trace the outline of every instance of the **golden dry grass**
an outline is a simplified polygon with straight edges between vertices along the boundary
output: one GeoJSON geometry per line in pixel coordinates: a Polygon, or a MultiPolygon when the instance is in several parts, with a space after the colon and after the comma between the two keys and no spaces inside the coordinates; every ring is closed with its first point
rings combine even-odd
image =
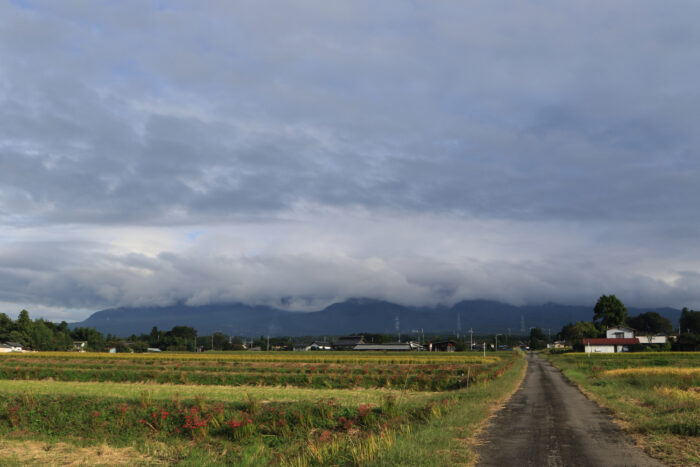
{"type": "Polygon", "coordinates": [[[249,395],[263,401],[297,401],[302,400],[313,401],[321,399],[333,399],[340,403],[353,405],[367,403],[380,404],[389,394],[397,397],[403,394],[403,399],[409,404],[423,402],[436,394],[431,392],[405,391],[394,389],[318,389],[278,386],[267,387],[261,386],[213,386],[145,383],[71,382],[36,380],[5,380],[0,386],[0,394],[20,394],[27,393],[35,395],[79,395],[91,397],[113,397],[139,400],[147,392],[148,397],[155,400],[168,400],[176,397],[184,399],[205,398],[209,400],[232,402],[246,402],[249,395]]]}
{"type": "Polygon", "coordinates": [[[105,445],[85,447],[79,447],[62,442],[51,443],[36,441],[0,440],[0,464],[7,465],[74,466],[91,466],[102,465],[106,466],[121,465],[136,465],[153,464],[152,460],[147,456],[130,447],[122,448],[116,448],[105,445]]]}
{"type": "Polygon", "coordinates": [[[641,375],[658,375],[681,376],[700,376],[700,368],[681,368],[659,367],[638,367],[634,368],[626,368],[603,371],[604,376],[618,376],[641,375]]]}
{"type": "Polygon", "coordinates": [[[57,358],[84,360],[94,359],[167,361],[174,360],[234,361],[239,362],[285,362],[289,363],[300,362],[327,363],[381,363],[408,364],[426,364],[435,363],[439,364],[492,363],[499,361],[502,357],[489,355],[485,357],[478,354],[452,353],[368,353],[346,352],[242,352],[220,353],[173,353],[169,352],[133,354],[129,353],[115,354],[104,353],[50,352],[34,352],[30,353],[14,353],[0,354],[0,358],[28,358],[32,359],[57,358]]]}

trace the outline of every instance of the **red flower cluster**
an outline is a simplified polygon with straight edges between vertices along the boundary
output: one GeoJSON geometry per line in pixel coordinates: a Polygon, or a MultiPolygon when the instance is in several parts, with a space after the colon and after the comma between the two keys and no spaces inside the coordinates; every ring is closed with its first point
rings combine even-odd
{"type": "Polygon", "coordinates": [[[351,429],[354,424],[352,419],[349,419],[343,416],[340,416],[338,420],[339,424],[346,430],[351,429]]]}
{"type": "Polygon", "coordinates": [[[192,407],[190,410],[190,415],[185,415],[185,424],[181,427],[193,430],[201,428],[206,428],[211,418],[211,415],[207,415],[207,416],[203,418],[199,416],[199,409],[196,407],[192,407]]]}
{"type": "Polygon", "coordinates": [[[235,428],[239,428],[245,426],[245,425],[253,423],[253,420],[244,412],[239,412],[240,418],[241,419],[237,419],[233,418],[230,420],[228,422],[229,427],[235,429],[235,428]]]}
{"type": "Polygon", "coordinates": [[[370,404],[362,404],[364,405],[360,405],[358,409],[358,413],[360,417],[364,418],[370,413],[372,409],[372,405],[370,404]]]}

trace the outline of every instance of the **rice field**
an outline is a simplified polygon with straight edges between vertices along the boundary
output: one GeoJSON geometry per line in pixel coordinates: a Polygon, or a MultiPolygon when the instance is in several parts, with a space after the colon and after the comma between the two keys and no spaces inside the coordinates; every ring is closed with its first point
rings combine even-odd
{"type": "Polygon", "coordinates": [[[290,386],[320,389],[377,388],[399,388],[420,391],[439,391],[459,388],[463,385],[489,379],[499,370],[499,360],[493,357],[464,356],[459,359],[452,357],[427,357],[422,361],[412,356],[397,355],[393,356],[378,355],[362,356],[338,354],[334,355],[302,357],[291,353],[288,360],[281,360],[279,355],[267,355],[269,359],[259,355],[195,355],[180,359],[167,355],[138,355],[131,358],[120,356],[80,354],[76,357],[68,353],[51,355],[36,353],[3,356],[0,360],[0,380],[52,380],[56,381],[133,383],[150,382],[164,384],[244,386],[290,386]]]}
{"type": "MultiPolygon", "coordinates": [[[[490,400],[514,386],[524,370],[524,360],[519,354],[503,353],[486,357],[470,354],[359,354],[351,352],[192,354],[87,354],[48,352],[44,353],[0,355],[0,434],[5,442],[0,448],[0,461],[4,465],[42,463],[40,451],[36,458],[26,459],[16,443],[45,443],[48,450],[58,443],[79,446],[107,446],[114,457],[121,451],[125,464],[270,465],[368,464],[392,451],[391,446],[457,411],[469,408],[483,419],[490,400]],[[489,395],[488,387],[501,388],[489,395]]],[[[426,446],[425,463],[430,464],[430,446],[426,446]]]]}

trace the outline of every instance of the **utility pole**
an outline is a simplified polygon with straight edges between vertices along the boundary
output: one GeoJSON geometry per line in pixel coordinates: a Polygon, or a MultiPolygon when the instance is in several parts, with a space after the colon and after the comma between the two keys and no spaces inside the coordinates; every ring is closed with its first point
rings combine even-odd
{"type": "Polygon", "coordinates": [[[457,337],[458,341],[460,339],[461,329],[461,313],[458,313],[457,316],[457,337]]]}
{"type": "Polygon", "coordinates": [[[268,334],[267,339],[267,351],[271,350],[270,349],[270,338],[268,334]]]}
{"type": "Polygon", "coordinates": [[[497,337],[503,334],[495,334],[495,351],[498,351],[498,346],[497,337]]]}
{"type": "Polygon", "coordinates": [[[484,340],[483,345],[483,353],[485,359],[486,356],[486,344],[484,340]]]}
{"type": "Polygon", "coordinates": [[[399,343],[401,342],[400,327],[399,316],[397,315],[395,315],[395,327],[397,334],[399,343]]]}
{"type": "Polygon", "coordinates": [[[473,350],[473,329],[471,328],[469,329],[470,337],[470,351],[473,350]]]}

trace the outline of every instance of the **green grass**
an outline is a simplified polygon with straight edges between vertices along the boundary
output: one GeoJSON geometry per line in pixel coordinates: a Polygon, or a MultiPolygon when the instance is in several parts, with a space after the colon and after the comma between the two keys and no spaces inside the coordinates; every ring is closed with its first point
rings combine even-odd
{"type": "Polygon", "coordinates": [[[611,410],[626,429],[637,438],[648,453],[670,465],[700,465],[700,372],[700,353],[669,353],[645,353],[594,355],[577,354],[545,355],[549,360],[599,404],[611,410]]]}
{"type": "Polygon", "coordinates": [[[381,466],[440,466],[452,464],[463,465],[473,465],[477,460],[473,448],[475,435],[488,417],[499,405],[513,393],[523,379],[528,364],[523,357],[514,361],[513,366],[500,377],[486,384],[460,391],[454,395],[455,403],[439,417],[435,417],[426,423],[415,427],[399,435],[391,447],[384,450],[369,464],[381,466]]]}

